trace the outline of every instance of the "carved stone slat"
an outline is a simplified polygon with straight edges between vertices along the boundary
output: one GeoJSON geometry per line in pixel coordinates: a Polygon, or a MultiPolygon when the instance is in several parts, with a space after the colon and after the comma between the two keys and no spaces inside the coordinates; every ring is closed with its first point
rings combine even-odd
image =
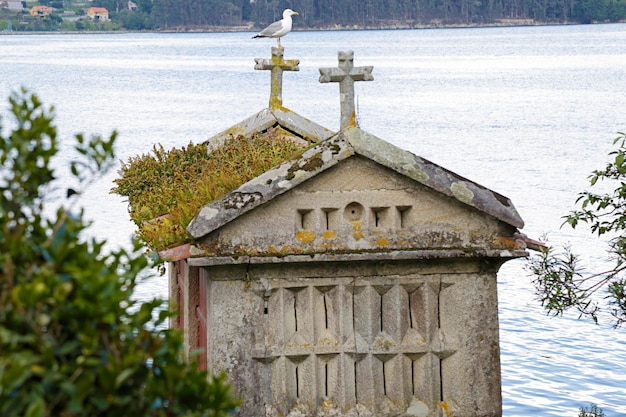
{"type": "Polygon", "coordinates": [[[297,415],[300,411],[321,416],[339,410],[359,409],[381,415],[395,415],[412,404],[423,403],[433,411],[442,399],[442,364],[458,347],[445,341],[444,331],[440,327],[439,301],[441,291],[449,286],[436,277],[425,280],[410,280],[404,283],[382,284],[366,279],[359,285],[338,280],[336,285],[289,285],[289,281],[273,282],[275,289],[257,292],[267,306],[267,320],[274,329],[271,337],[264,339],[268,345],[263,352],[258,346],[254,349],[255,361],[263,365],[261,372],[271,374],[272,402],[271,407],[284,415],[297,415]]]}

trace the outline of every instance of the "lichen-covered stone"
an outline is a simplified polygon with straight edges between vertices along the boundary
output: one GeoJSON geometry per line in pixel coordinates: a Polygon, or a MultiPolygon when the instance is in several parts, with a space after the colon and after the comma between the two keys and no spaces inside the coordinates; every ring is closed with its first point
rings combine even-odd
{"type": "Polygon", "coordinates": [[[186,264],[206,272],[206,301],[209,306],[207,358],[211,372],[228,371],[237,391],[245,398],[240,417],[260,416],[417,416],[500,417],[501,411],[496,275],[499,266],[508,259],[527,255],[516,229],[523,224],[509,199],[353,127],[318,143],[299,157],[261,175],[227,196],[208,205],[188,228],[199,250],[186,264]]]}
{"type": "MultiPolygon", "coordinates": [[[[498,417],[502,416],[496,272],[506,260],[527,255],[525,241],[517,231],[524,223],[508,198],[365,132],[356,126],[353,107],[342,106],[342,130],[333,136],[318,130],[279,106],[259,114],[233,129],[247,133],[274,120],[312,145],[302,156],[268,171],[228,195],[205,206],[187,228],[194,241],[193,256],[174,265],[174,270],[188,270],[185,280],[173,273],[170,279],[173,298],[199,290],[197,299],[201,318],[185,305],[184,329],[195,336],[199,327],[207,332],[187,341],[188,350],[203,348],[210,372],[226,371],[243,401],[239,417],[445,417],[498,417]]],[[[342,71],[321,71],[328,81],[350,78],[344,87],[372,70],[352,71],[351,54],[345,54],[342,71]]],[[[212,139],[216,144],[227,132],[212,139]]]]}
{"type": "Polygon", "coordinates": [[[305,253],[418,249],[441,247],[478,248],[491,246],[501,236],[511,236],[515,229],[523,226],[523,222],[512,204],[507,198],[375,137],[355,127],[344,131],[310,148],[297,160],[288,162],[245,184],[232,193],[207,205],[187,228],[193,238],[201,241],[203,236],[220,229],[219,241],[212,245],[223,248],[217,253],[207,253],[207,256],[221,256],[231,253],[239,255],[275,255],[267,248],[278,247],[282,255],[305,253]],[[363,211],[361,217],[345,222],[345,209],[351,203],[361,204],[363,211]],[[315,238],[300,239],[297,233],[300,229],[315,233],[315,238]],[[244,236],[237,245],[230,245],[230,236],[244,236]],[[244,214],[258,207],[249,222],[244,214]],[[258,224],[259,215],[273,220],[258,224]],[[238,226],[227,224],[239,217],[238,226]],[[328,238],[327,230],[334,232],[334,238],[328,238]],[[324,184],[334,183],[333,190],[324,184]]]}

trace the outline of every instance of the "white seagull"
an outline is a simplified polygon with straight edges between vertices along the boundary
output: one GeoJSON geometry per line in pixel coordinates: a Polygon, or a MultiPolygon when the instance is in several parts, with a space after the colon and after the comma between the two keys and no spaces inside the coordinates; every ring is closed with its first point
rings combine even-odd
{"type": "Polygon", "coordinates": [[[277,38],[279,48],[283,49],[280,42],[280,38],[290,32],[292,28],[292,15],[298,15],[298,12],[293,11],[290,9],[286,9],[283,13],[283,19],[275,22],[271,24],[256,35],[252,38],[277,38]]]}

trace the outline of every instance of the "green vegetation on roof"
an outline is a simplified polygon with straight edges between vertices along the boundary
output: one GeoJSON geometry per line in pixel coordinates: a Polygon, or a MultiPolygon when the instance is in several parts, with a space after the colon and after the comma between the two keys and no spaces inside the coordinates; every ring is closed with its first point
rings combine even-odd
{"type": "Polygon", "coordinates": [[[157,250],[182,244],[190,240],[185,228],[203,206],[225,195],[277,165],[300,156],[307,148],[289,139],[291,133],[277,126],[250,138],[239,136],[228,139],[219,147],[210,151],[208,145],[204,143],[166,151],[161,145],[155,145],[151,153],[131,158],[123,164],[111,192],[128,198],[131,219],[137,225],[139,238],[153,250],[157,250]]]}

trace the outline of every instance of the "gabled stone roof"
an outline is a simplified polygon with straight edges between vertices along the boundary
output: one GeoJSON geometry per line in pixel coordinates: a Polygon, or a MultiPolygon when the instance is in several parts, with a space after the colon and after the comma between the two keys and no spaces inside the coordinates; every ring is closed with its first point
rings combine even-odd
{"type": "Polygon", "coordinates": [[[372,81],[372,67],[353,67],[353,52],[339,52],[339,68],[320,68],[320,82],[337,82],[340,88],[341,104],[341,131],[336,134],[282,107],[282,71],[298,71],[298,60],[283,60],[283,49],[272,48],[272,60],[256,59],[257,65],[255,69],[272,70],[270,102],[269,107],[213,137],[208,142],[213,146],[219,146],[227,137],[241,135],[248,137],[278,125],[312,146],[297,159],[286,162],[248,182],[226,195],[204,206],[186,228],[192,239],[198,240],[259,206],[292,189],[347,159],[356,156],[366,158],[422,185],[516,228],[522,228],[524,223],[510,200],[506,197],[405,150],[399,148],[360,129],[356,122],[354,100],[354,81],[372,81]]]}
{"type": "Polygon", "coordinates": [[[328,138],[335,133],[309,120],[286,108],[282,107],[268,108],[264,109],[246,119],[223,131],[212,137],[207,141],[211,148],[218,147],[229,137],[236,137],[240,135],[246,137],[251,137],[256,134],[264,132],[273,127],[279,126],[288,131],[293,133],[295,137],[307,142],[308,143],[315,143],[328,138]]]}
{"type": "Polygon", "coordinates": [[[187,227],[188,233],[195,239],[199,239],[221,227],[247,212],[296,187],[303,182],[321,173],[348,158],[358,155],[369,159],[423,185],[517,228],[523,227],[524,223],[512,203],[508,198],[454,173],[440,166],[397,147],[356,127],[350,127],[308,149],[300,158],[285,163],[257,177],[225,196],[204,206],[187,227]]]}
{"type": "Polygon", "coordinates": [[[284,50],[280,48],[271,47],[272,59],[255,58],[255,70],[269,70],[271,74],[269,107],[255,114],[210,138],[207,142],[211,149],[220,146],[227,138],[240,136],[249,137],[265,132],[271,128],[279,127],[294,134],[294,140],[301,140],[303,144],[315,143],[329,138],[335,133],[303,117],[283,106],[282,101],[282,79],[284,71],[299,71],[299,60],[283,60],[284,50]]]}

